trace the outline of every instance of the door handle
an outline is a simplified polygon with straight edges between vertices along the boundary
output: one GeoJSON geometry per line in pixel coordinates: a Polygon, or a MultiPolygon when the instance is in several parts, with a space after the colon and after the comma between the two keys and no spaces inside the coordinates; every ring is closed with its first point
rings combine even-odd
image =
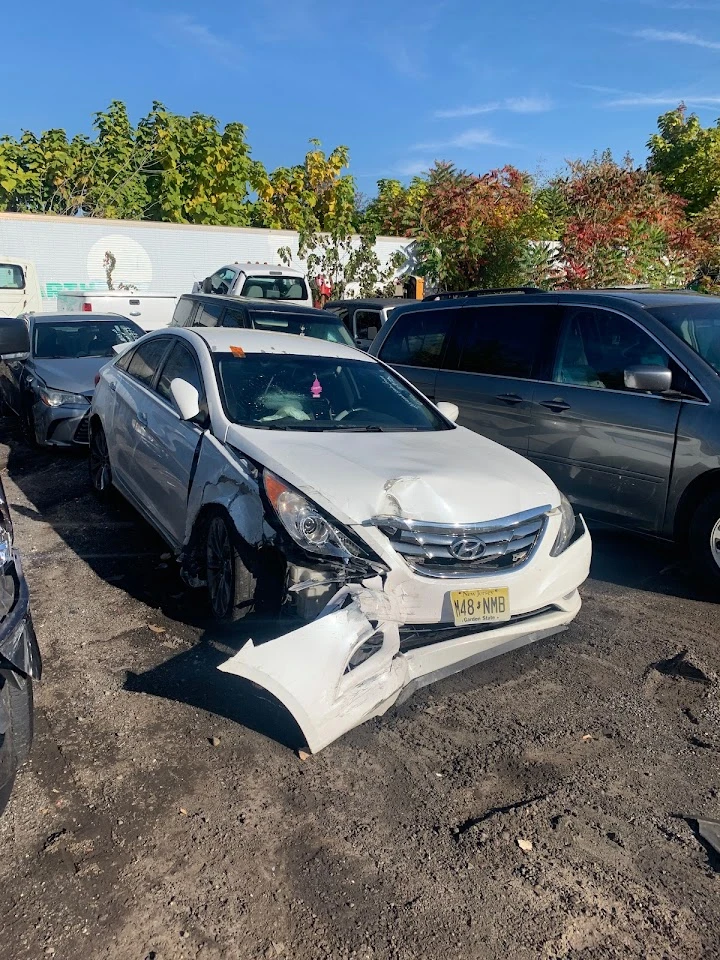
{"type": "Polygon", "coordinates": [[[116,392],[117,386],[115,382],[111,380],[110,383],[110,389],[112,392],[116,392]]]}
{"type": "Polygon", "coordinates": [[[505,394],[496,395],[496,399],[501,400],[509,404],[517,404],[523,402],[523,398],[519,395],[515,393],[505,393],[505,394]]]}
{"type": "Polygon", "coordinates": [[[148,422],[147,414],[141,411],[138,411],[136,416],[137,422],[144,426],[147,426],[148,422]]]}
{"type": "Polygon", "coordinates": [[[559,398],[554,398],[556,399],[545,401],[539,401],[540,404],[550,410],[557,413],[563,412],[570,409],[570,404],[559,398]]]}

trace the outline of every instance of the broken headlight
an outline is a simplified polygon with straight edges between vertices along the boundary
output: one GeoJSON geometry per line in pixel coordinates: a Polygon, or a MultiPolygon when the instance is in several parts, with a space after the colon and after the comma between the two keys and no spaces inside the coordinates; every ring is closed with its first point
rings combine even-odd
{"type": "Polygon", "coordinates": [[[43,384],[38,384],[38,393],[42,402],[48,406],[54,407],[64,405],[79,405],[88,404],[89,400],[84,396],[79,394],[58,390],[52,389],[43,384]]]}
{"type": "Polygon", "coordinates": [[[565,496],[561,494],[561,501],[559,509],[561,520],[560,528],[554,545],[551,551],[551,556],[556,557],[562,553],[568,546],[572,540],[575,532],[576,524],[575,514],[571,505],[565,496]]]}
{"type": "Polygon", "coordinates": [[[263,478],[265,492],[278,518],[287,532],[298,545],[308,552],[348,560],[355,558],[370,559],[369,551],[365,550],[347,533],[328,519],[318,507],[300,493],[269,471],[265,470],[263,478]]]}

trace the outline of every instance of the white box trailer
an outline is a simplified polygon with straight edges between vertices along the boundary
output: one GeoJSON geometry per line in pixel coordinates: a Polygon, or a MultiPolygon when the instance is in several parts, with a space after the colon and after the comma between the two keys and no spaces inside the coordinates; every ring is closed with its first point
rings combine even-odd
{"type": "MultiPolygon", "coordinates": [[[[289,247],[293,255],[293,267],[304,270],[305,264],[297,257],[298,233],[289,231],[114,220],[65,216],[0,213],[0,246],[5,262],[29,263],[35,266],[43,310],[52,311],[56,309],[58,295],[70,291],[93,292],[108,291],[107,266],[113,259],[112,280],[115,287],[130,287],[130,292],[180,295],[192,291],[194,285],[210,276],[223,264],[242,262],[281,265],[278,249],[289,247]]],[[[382,263],[387,264],[395,251],[408,248],[410,241],[404,238],[380,237],[375,248],[382,263]]]]}

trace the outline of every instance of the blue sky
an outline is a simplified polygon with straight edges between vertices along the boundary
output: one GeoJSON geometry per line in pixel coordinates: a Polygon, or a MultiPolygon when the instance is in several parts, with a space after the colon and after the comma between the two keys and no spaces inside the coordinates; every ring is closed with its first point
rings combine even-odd
{"type": "Polygon", "coordinates": [[[407,178],[440,157],[478,173],[508,162],[534,173],[553,174],[568,160],[610,147],[619,157],[627,151],[641,161],[658,115],[683,99],[708,125],[720,115],[720,0],[516,0],[511,4],[447,0],[259,0],[242,3],[188,0],[179,5],[146,0],[140,6],[82,0],[35,0],[31,11],[9,3],[3,13],[3,53],[0,76],[4,91],[0,131],[17,135],[23,127],[37,132],[52,126],[90,133],[91,115],[114,99],[125,100],[135,121],[158,99],[177,112],[201,111],[246,124],[253,155],[271,168],[300,161],[311,137],[318,137],[326,148],[347,143],[360,189],[371,195],[378,177],[407,178]]]}

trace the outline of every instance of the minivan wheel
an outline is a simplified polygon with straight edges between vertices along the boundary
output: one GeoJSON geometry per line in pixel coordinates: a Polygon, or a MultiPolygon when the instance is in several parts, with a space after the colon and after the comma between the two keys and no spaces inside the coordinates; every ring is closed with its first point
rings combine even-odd
{"type": "Polygon", "coordinates": [[[109,497],[112,487],[112,477],[107,440],[103,428],[99,424],[91,425],[89,448],[89,470],[91,483],[94,491],[99,498],[105,499],[109,497]]]}
{"type": "Polygon", "coordinates": [[[227,622],[234,622],[243,618],[253,607],[256,584],[256,579],[244,562],[237,549],[237,534],[231,521],[224,512],[218,511],[211,514],[207,520],[205,546],[206,577],[208,598],[211,614],[215,620],[227,622]]]}
{"type": "Polygon", "coordinates": [[[691,520],[689,532],[689,547],[692,562],[705,581],[716,587],[720,586],[720,491],[716,491],[700,503],[691,520]]]}

